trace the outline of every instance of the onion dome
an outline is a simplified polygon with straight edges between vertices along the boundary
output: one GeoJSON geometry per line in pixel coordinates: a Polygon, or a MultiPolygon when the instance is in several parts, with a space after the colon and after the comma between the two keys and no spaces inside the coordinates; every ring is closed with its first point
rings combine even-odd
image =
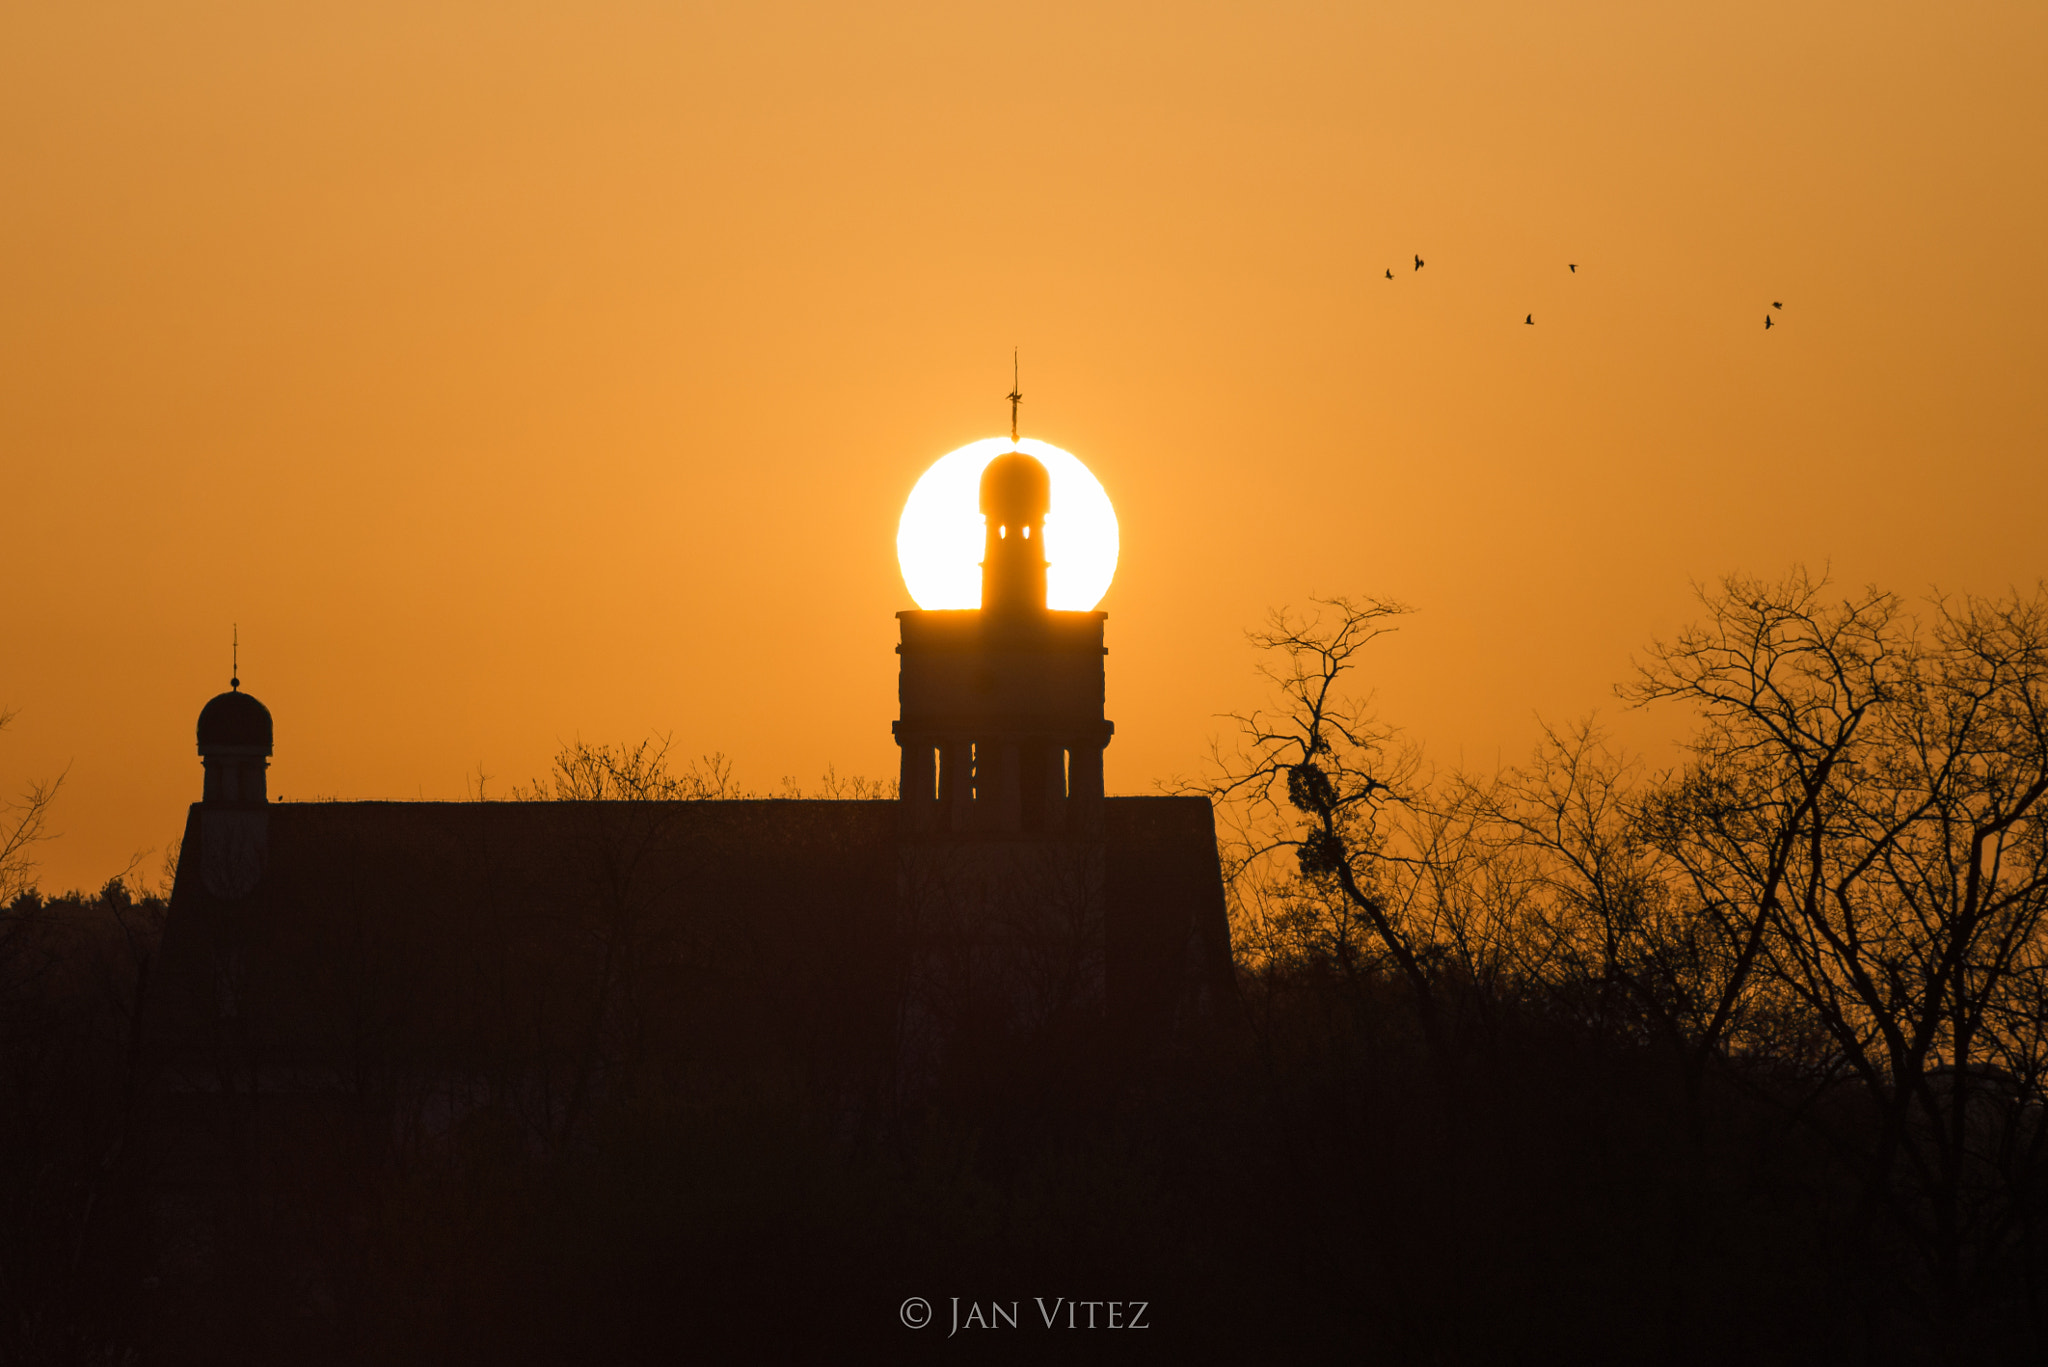
{"type": "Polygon", "coordinates": [[[215,753],[236,753],[268,756],[273,753],[273,723],[269,710],[251,695],[241,694],[237,687],[212,698],[202,709],[197,726],[197,749],[202,756],[215,753]]]}
{"type": "Polygon", "coordinates": [[[1050,509],[1051,491],[1050,473],[1039,460],[1021,451],[1013,451],[996,457],[982,471],[979,488],[980,511],[995,525],[1012,527],[1035,525],[1041,522],[1050,509]]]}

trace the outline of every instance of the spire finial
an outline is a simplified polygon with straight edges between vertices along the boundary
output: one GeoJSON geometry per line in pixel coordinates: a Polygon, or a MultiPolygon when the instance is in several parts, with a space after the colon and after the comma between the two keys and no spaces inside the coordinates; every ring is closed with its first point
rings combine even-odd
{"type": "Polygon", "coordinates": [[[238,646],[238,623],[232,627],[231,648],[231,691],[238,691],[239,687],[238,646]]]}
{"type": "Polygon", "coordinates": [[[1013,389],[1007,397],[1012,405],[1012,441],[1014,446],[1018,439],[1018,407],[1022,398],[1019,378],[1017,348],[1013,347],[1013,389]]]}

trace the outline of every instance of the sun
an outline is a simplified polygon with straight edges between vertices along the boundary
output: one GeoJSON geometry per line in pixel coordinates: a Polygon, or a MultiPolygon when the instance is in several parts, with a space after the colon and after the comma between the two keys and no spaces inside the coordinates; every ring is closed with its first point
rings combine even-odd
{"type": "Polygon", "coordinates": [[[1058,610],[1090,611],[1103,598],[1113,578],[1119,554],[1119,526],[1105,490],[1081,461],[1066,451],[1039,440],[995,437],[971,443],[940,458],[920,478],[904,506],[897,537],[898,560],[909,592],[921,609],[972,609],[981,606],[980,564],[984,547],[984,521],[979,509],[979,480],[984,467],[997,455],[1019,449],[1043,462],[1051,480],[1051,503],[1044,527],[1048,607],[1058,610]]]}

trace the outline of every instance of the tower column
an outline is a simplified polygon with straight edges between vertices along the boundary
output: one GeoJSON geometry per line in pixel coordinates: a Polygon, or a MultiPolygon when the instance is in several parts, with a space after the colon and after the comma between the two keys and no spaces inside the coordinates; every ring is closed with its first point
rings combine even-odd
{"type": "Polygon", "coordinates": [[[1069,754],[1068,811],[1074,824],[1084,829],[1100,830],[1103,817],[1104,781],[1103,774],[1103,750],[1109,738],[1104,734],[1070,747],[1069,754]]]}
{"type": "Polygon", "coordinates": [[[939,744],[940,760],[939,781],[941,809],[938,830],[963,831],[970,829],[973,814],[974,776],[973,742],[948,738],[939,744]]]}
{"type": "Polygon", "coordinates": [[[927,743],[903,742],[901,746],[899,785],[899,794],[904,811],[908,814],[913,830],[928,831],[936,825],[940,805],[937,791],[938,773],[938,755],[935,747],[927,743]]]}

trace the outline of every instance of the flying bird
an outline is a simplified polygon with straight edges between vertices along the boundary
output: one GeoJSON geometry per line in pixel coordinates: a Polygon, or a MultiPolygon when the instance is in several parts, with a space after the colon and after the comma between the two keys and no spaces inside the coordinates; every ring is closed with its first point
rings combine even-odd
{"type": "Polygon", "coordinates": [[[1781,310],[1783,306],[1781,302],[1774,301],[1772,305],[1773,309],[1777,309],[1781,310]]]}
{"type": "Polygon", "coordinates": [[[1533,325],[1533,312],[1531,314],[1525,317],[1525,324],[1529,325],[1533,325]]]}
{"type": "Polygon", "coordinates": [[[1424,266],[1425,262],[1418,254],[1414,258],[1414,269],[1418,271],[1424,266]]]}
{"type": "Polygon", "coordinates": [[[1390,268],[1386,270],[1385,275],[1388,280],[1392,280],[1394,278],[1390,268]]]}
{"type": "Polygon", "coordinates": [[[1765,319],[1764,326],[1767,331],[1773,326],[1773,324],[1771,317],[1767,314],[1765,319]]]}
{"type": "Polygon", "coordinates": [[[1568,263],[1568,268],[1572,273],[1576,272],[1576,263],[1568,263]]]}

